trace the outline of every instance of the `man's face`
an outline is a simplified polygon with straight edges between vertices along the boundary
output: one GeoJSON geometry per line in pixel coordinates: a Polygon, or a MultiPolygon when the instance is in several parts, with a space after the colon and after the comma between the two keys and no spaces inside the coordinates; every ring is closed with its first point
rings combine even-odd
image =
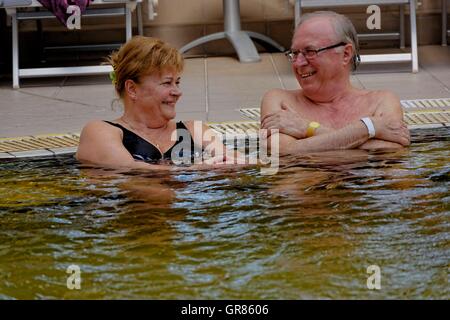
{"type": "MultiPolygon", "coordinates": [[[[342,46],[340,51],[336,53],[336,49],[330,49],[319,52],[313,57],[306,58],[300,53],[292,64],[293,70],[300,85],[303,89],[306,95],[320,94],[320,92],[333,86],[333,83],[340,80],[345,69],[342,63],[342,46]]],[[[336,38],[335,31],[327,18],[317,17],[304,22],[296,31],[294,35],[291,48],[293,51],[309,49],[319,49],[340,43],[336,38]]]]}

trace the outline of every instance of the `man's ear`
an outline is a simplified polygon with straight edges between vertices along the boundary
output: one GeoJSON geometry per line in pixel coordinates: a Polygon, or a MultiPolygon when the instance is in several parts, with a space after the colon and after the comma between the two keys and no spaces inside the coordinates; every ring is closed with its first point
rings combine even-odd
{"type": "Polygon", "coordinates": [[[343,50],[344,56],[344,61],[343,61],[345,65],[353,64],[352,63],[352,61],[354,49],[352,45],[353,44],[347,43],[344,48],[344,52],[343,50]]]}
{"type": "Polygon", "coordinates": [[[129,97],[133,100],[135,100],[137,96],[137,88],[136,84],[133,80],[129,79],[127,79],[124,84],[125,90],[129,97]]]}

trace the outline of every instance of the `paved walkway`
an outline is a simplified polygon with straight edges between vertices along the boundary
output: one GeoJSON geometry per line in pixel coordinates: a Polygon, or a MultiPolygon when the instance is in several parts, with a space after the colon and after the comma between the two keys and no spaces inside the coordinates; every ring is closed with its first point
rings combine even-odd
{"type": "MultiPolygon", "coordinates": [[[[11,83],[4,80],[0,83],[0,138],[45,134],[55,134],[71,132],[78,133],[86,122],[92,119],[113,119],[121,115],[121,107],[117,103],[113,104],[114,96],[113,88],[107,76],[53,78],[25,79],[21,81],[21,88],[17,90],[12,89],[11,83]]],[[[260,63],[242,64],[232,57],[187,58],[181,86],[184,94],[177,106],[177,118],[181,120],[198,119],[214,122],[243,120],[243,116],[237,110],[243,108],[258,107],[263,93],[272,88],[297,88],[298,86],[286,58],[280,53],[264,53],[260,63]]],[[[356,86],[369,89],[390,89],[397,93],[401,99],[450,98],[450,47],[426,46],[419,49],[420,72],[416,74],[409,73],[410,65],[384,65],[362,66],[361,70],[351,78],[356,86]]]]}

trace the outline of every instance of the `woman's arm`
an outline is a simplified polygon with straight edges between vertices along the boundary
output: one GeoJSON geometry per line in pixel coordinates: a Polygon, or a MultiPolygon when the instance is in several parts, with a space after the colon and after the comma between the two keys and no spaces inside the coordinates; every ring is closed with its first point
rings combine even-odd
{"type": "Polygon", "coordinates": [[[75,158],[81,162],[89,163],[111,167],[124,168],[149,169],[166,170],[170,170],[172,166],[160,165],[155,165],[135,160],[122,144],[122,135],[121,130],[110,125],[102,121],[90,121],[83,129],[81,133],[78,149],[75,158]]]}
{"type": "Polygon", "coordinates": [[[186,125],[192,136],[195,144],[201,145],[204,151],[212,157],[204,162],[207,164],[223,164],[246,163],[244,162],[235,162],[239,159],[243,160],[243,156],[237,151],[228,149],[223,143],[221,135],[215,133],[208,125],[201,121],[187,121],[186,125]]]}

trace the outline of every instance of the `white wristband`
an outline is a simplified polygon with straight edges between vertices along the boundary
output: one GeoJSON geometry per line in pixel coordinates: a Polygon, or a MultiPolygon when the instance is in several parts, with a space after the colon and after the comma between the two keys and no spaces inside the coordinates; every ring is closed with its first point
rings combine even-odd
{"type": "Polygon", "coordinates": [[[369,117],[360,118],[362,119],[360,120],[364,123],[368,130],[369,138],[369,139],[375,137],[376,132],[372,121],[369,117]]]}

